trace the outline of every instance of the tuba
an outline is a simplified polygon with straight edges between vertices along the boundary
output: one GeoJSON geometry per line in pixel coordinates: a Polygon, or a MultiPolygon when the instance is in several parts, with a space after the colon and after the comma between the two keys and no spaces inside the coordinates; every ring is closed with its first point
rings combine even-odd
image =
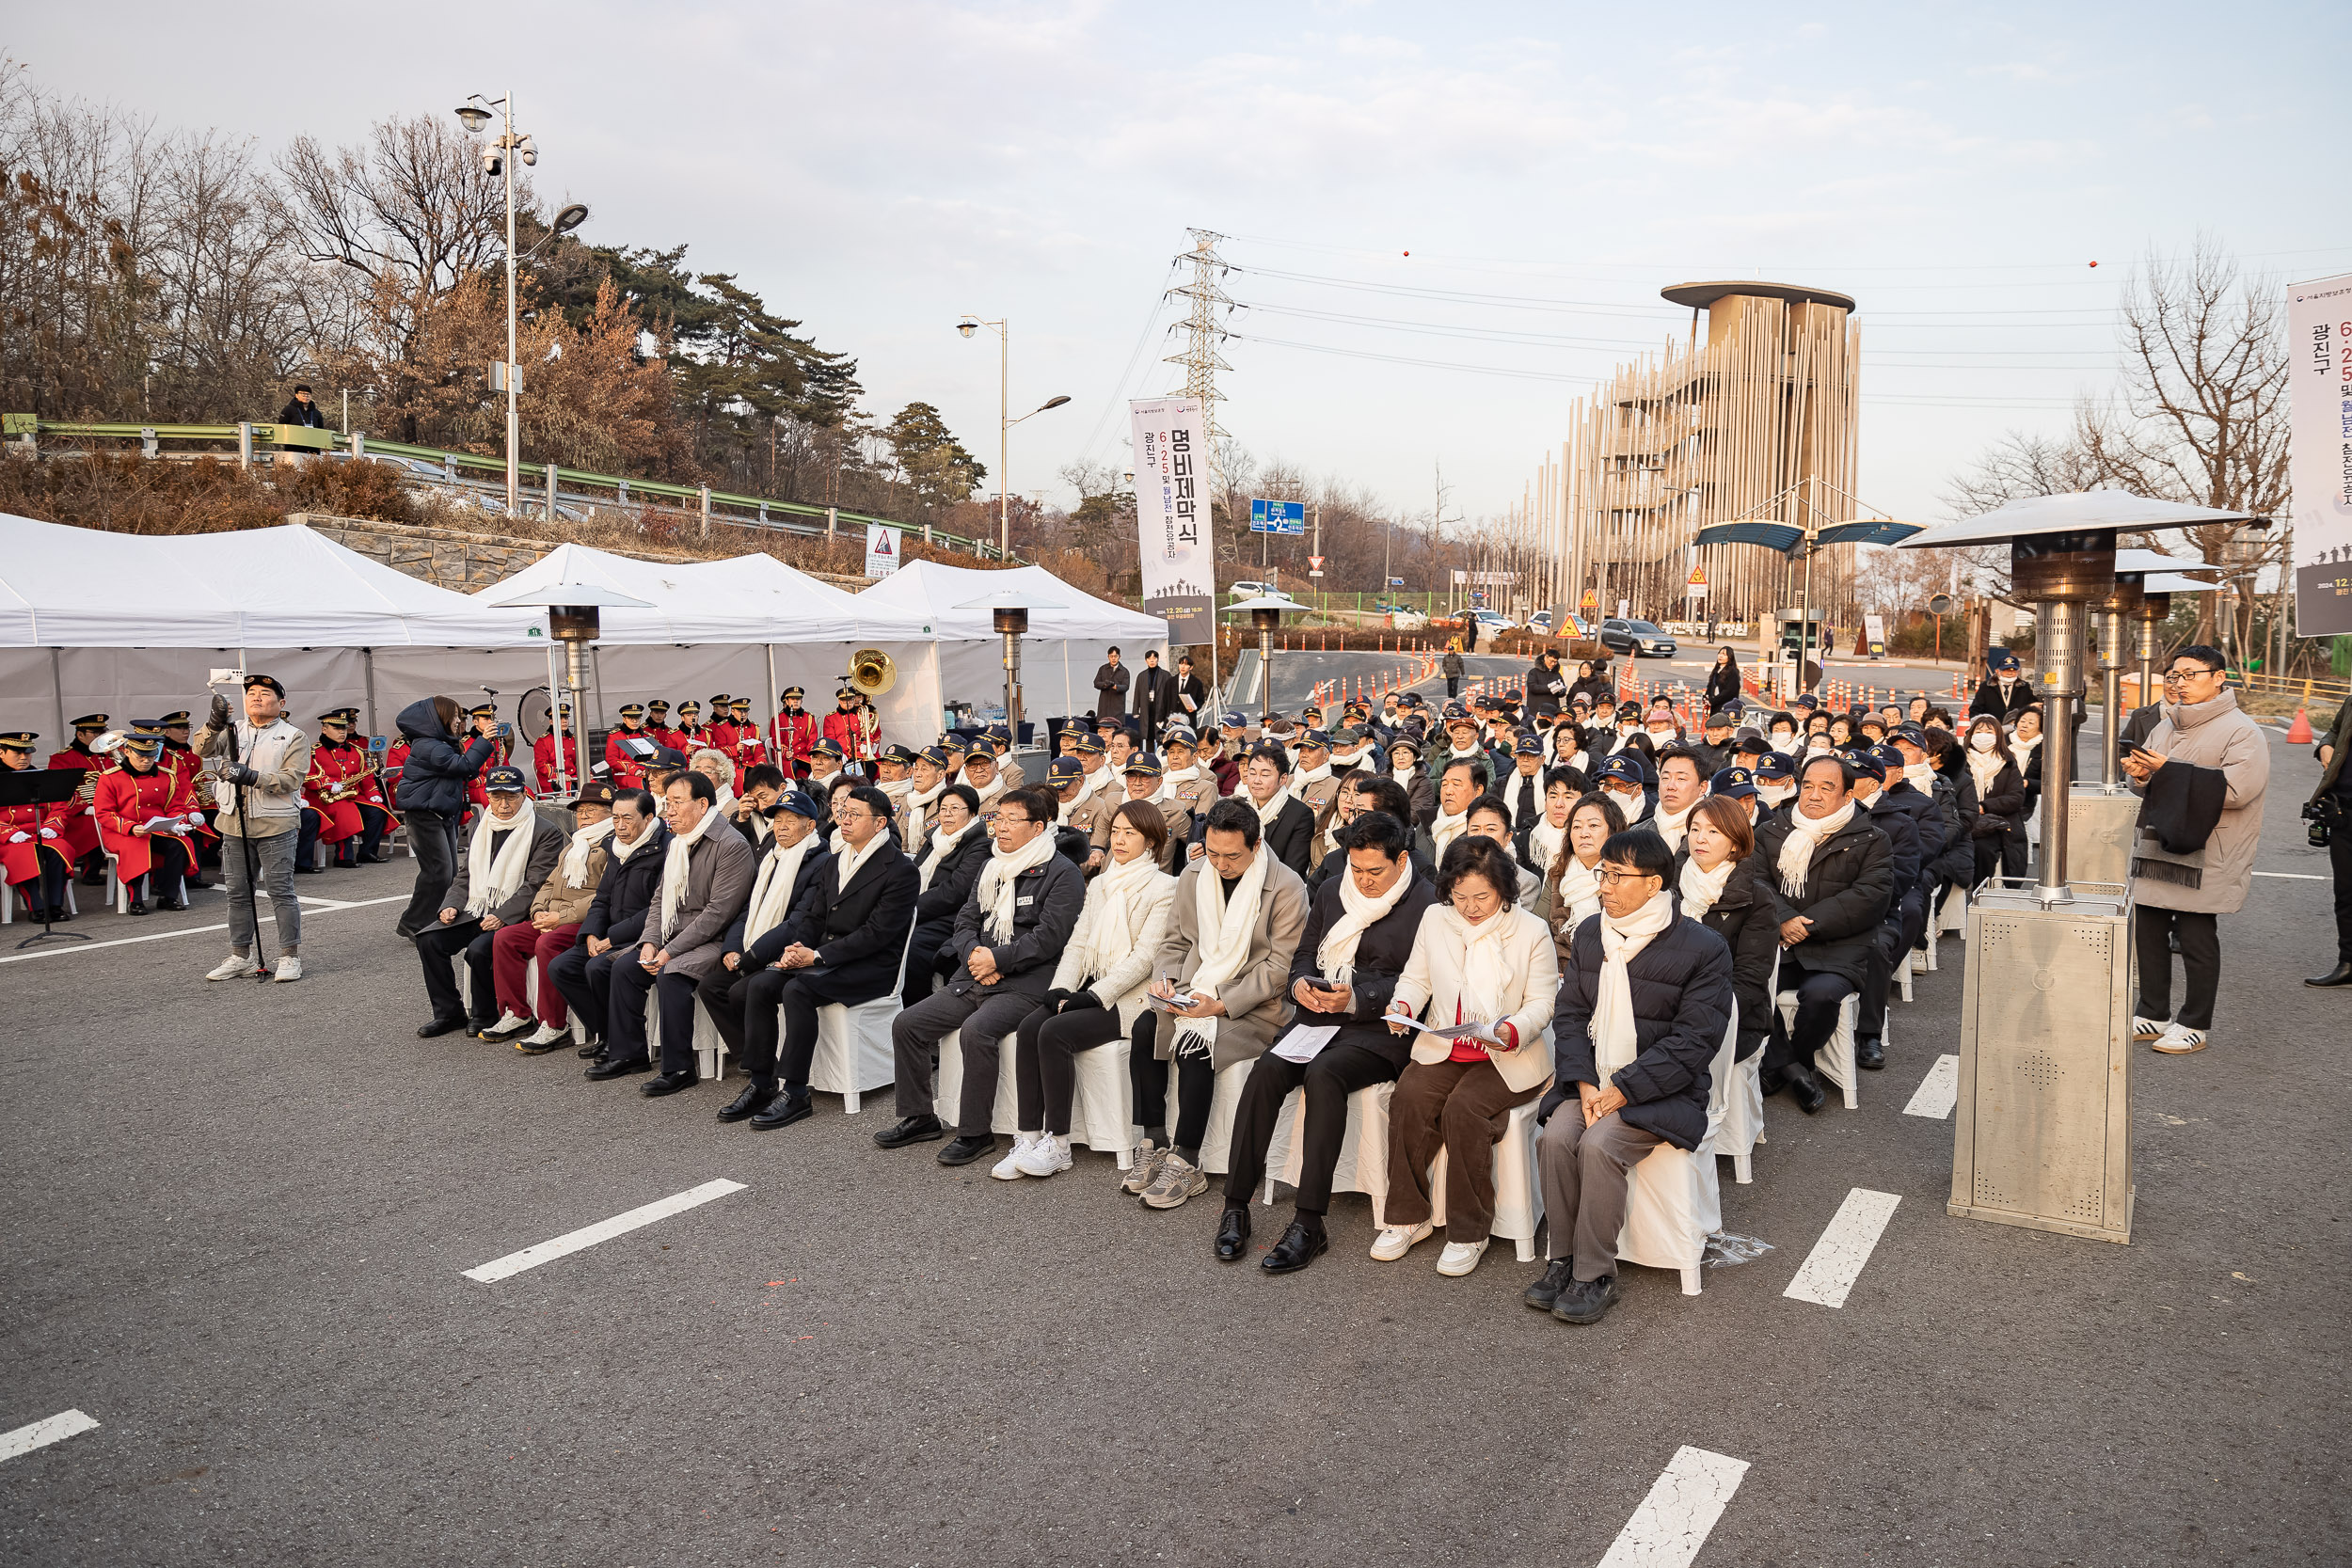
{"type": "Polygon", "coordinates": [[[852,655],[845,682],[868,699],[888,692],[895,685],[897,677],[895,662],[885,651],[874,648],[861,648],[852,655]]]}

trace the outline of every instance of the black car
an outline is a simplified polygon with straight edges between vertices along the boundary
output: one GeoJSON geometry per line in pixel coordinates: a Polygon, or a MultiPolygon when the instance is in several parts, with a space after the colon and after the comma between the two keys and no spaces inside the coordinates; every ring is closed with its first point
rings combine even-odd
{"type": "Polygon", "coordinates": [[[1673,639],[1655,625],[1646,621],[1613,617],[1603,621],[1597,638],[1610,650],[1637,657],[1645,656],[1669,657],[1677,653],[1677,645],[1673,639]]]}

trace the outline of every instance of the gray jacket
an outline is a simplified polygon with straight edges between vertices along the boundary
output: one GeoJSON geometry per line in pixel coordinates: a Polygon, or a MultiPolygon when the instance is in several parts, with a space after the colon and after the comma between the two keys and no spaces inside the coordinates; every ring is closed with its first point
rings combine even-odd
{"type": "MultiPolygon", "coordinates": [[[[536,894],[557,869],[568,841],[568,833],[545,812],[534,812],[528,863],[515,892],[486,912],[503,925],[528,922],[536,894]]],[[[472,843],[482,835],[498,831],[498,822],[487,810],[478,812],[457,861],[457,872],[440,906],[458,910],[462,919],[469,895],[472,843]]]]}
{"type": "MultiPolygon", "coordinates": [[[[2163,704],[2162,716],[2144,743],[2146,749],[2168,757],[2168,766],[2182,764],[2220,771],[2226,784],[2222,810],[2201,850],[2188,860],[2198,872],[2194,886],[2152,876],[2132,878],[2132,898],[2142,905],[2185,911],[2218,913],[2237,912],[2248,895],[2261,828],[2262,804],[2270,768],[2268,743],[2260,727],[2239,708],[2234,692],[2226,689],[2211,702],[2192,705],[2163,704]]],[[[2136,832],[2135,857],[2182,860],[2163,854],[2151,836],[2136,832]]],[[[2135,794],[2144,794],[2144,786],[2134,784],[2135,794]]]]}
{"type": "MultiPolygon", "coordinates": [[[[1229,1016],[1218,1020],[1211,1060],[1216,1069],[1256,1058],[1269,1048],[1293,1007],[1289,999],[1290,969],[1307,926],[1308,901],[1304,881],[1268,850],[1269,865],[1247,958],[1240,970],[1218,991],[1229,1016]]],[[[1205,858],[1192,863],[1181,876],[1174,895],[1169,934],[1161,945],[1152,976],[1187,984],[1198,968],[1197,889],[1200,877],[1216,875],[1205,858]]],[[[1185,1020],[1160,1013],[1154,1050],[1157,1058],[1168,1058],[1185,1020]]]]}
{"type": "Polygon", "coordinates": [[[729,927],[746,907],[756,874],[757,855],[732,825],[721,818],[689,849],[687,878],[678,907],[667,927],[661,921],[660,871],[655,872],[653,897],[642,939],[671,955],[662,971],[699,979],[721,961],[729,927]]]}
{"type": "MultiPolygon", "coordinates": [[[[255,829],[249,836],[233,804],[238,796],[230,794],[231,805],[219,811],[215,826],[225,836],[266,838],[299,829],[302,810],[301,790],[310,768],[312,739],[283,718],[259,733],[242,717],[232,721],[237,758],[253,767],[258,752],[268,766],[261,769],[260,783],[243,787],[242,798],[255,829]]],[[[195,734],[190,747],[216,772],[230,762],[229,729],[215,730],[208,724],[195,734]]]]}

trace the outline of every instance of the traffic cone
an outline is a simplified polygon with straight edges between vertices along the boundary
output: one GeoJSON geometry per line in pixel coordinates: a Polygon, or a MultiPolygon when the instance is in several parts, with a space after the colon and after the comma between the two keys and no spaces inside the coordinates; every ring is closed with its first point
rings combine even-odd
{"type": "Polygon", "coordinates": [[[2308,744],[2312,742],[2314,737],[2306,708],[2299,707],[2285,737],[2290,744],[2308,744]]]}

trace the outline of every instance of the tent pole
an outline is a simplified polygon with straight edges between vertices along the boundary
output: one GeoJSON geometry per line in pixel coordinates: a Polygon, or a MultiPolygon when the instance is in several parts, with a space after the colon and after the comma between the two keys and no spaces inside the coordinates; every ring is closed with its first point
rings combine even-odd
{"type": "Polygon", "coordinates": [[[71,742],[72,732],[67,725],[67,711],[62,687],[61,665],[61,649],[53,646],[52,651],[53,691],[56,707],[57,728],[54,733],[71,742]]]}
{"type": "Polygon", "coordinates": [[[362,648],[363,666],[367,708],[368,734],[372,736],[377,734],[377,703],[375,684],[375,673],[372,648],[362,648]]]}
{"type": "Polygon", "coordinates": [[[606,714],[605,702],[601,685],[600,660],[598,645],[591,643],[589,649],[590,659],[589,676],[594,692],[597,724],[597,728],[609,728],[610,724],[606,714]]]}
{"type": "MultiPolygon", "coordinates": [[[[550,732],[556,741],[552,751],[559,793],[567,798],[574,794],[562,743],[566,732],[561,719],[565,692],[559,683],[554,640],[550,639],[547,646],[548,684],[551,703],[550,732]]],[[[544,793],[548,781],[541,778],[538,782],[544,793]]]]}
{"type": "Polygon", "coordinates": [[[791,782],[789,764],[778,761],[781,751],[780,737],[776,729],[776,717],[780,710],[773,643],[764,646],[766,661],[766,714],[758,727],[764,737],[764,747],[770,753],[769,761],[778,766],[786,772],[787,784],[791,782]]]}

